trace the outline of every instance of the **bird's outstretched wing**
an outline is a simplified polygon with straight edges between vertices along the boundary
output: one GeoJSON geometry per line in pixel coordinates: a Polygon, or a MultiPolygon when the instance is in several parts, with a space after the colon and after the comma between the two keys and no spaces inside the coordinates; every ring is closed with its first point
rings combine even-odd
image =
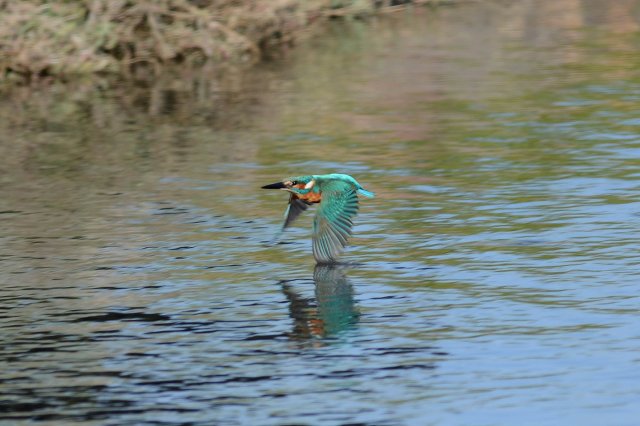
{"type": "Polygon", "coordinates": [[[318,263],[333,263],[346,245],[348,237],[351,236],[353,223],[352,218],[357,214],[358,206],[358,199],[355,188],[347,182],[337,181],[322,182],[322,200],[314,220],[313,229],[313,243],[312,247],[314,257],[318,263]]]}
{"type": "Polygon", "coordinates": [[[283,225],[282,230],[283,230],[290,226],[298,217],[301,213],[308,209],[309,203],[306,202],[298,198],[291,194],[289,201],[289,204],[285,213],[285,221],[283,225]]]}
{"type": "Polygon", "coordinates": [[[282,227],[271,240],[268,244],[271,245],[275,244],[277,242],[284,231],[287,228],[294,222],[301,213],[308,209],[309,205],[310,204],[298,198],[291,194],[287,208],[285,212],[285,220],[282,227]]]}

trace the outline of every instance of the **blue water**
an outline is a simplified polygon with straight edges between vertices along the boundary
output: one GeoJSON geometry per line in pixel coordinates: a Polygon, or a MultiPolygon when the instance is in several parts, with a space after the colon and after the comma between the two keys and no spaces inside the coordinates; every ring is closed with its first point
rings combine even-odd
{"type": "Polygon", "coordinates": [[[309,38],[282,59],[215,80],[207,74],[178,79],[168,76],[146,84],[102,82],[15,89],[0,102],[0,157],[0,325],[2,329],[0,419],[1,424],[158,425],[335,425],[356,424],[379,425],[635,425],[640,414],[640,329],[637,325],[640,203],[639,65],[637,61],[637,2],[525,1],[506,4],[487,2],[412,9],[362,21],[331,23],[324,34],[309,38]],[[337,267],[315,267],[310,240],[313,211],[308,211],[275,247],[267,244],[280,228],[287,196],[258,188],[291,174],[349,172],[377,197],[361,200],[350,248],[337,267]]]}

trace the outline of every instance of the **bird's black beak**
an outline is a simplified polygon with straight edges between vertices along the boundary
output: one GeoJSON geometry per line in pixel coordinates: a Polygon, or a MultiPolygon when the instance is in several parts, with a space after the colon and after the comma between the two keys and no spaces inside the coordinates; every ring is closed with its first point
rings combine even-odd
{"type": "Polygon", "coordinates": [[[263,186],[262,185],[262,189],[281,189],[286,188],[286,187],[283,182],[278,182],[276,183],[271,184],[263,186]]]}

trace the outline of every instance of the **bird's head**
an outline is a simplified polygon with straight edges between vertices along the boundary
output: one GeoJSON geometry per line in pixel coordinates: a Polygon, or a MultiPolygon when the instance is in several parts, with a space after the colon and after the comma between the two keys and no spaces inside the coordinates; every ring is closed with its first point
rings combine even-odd
{"type": "Polygon", "coordinates": [[[315,181],[311,175],[306,176],[302,176],[286,178],[280,182],[273,183],[268,185],[262,186],[262,189],[280,189],[285,190],[291,192],[298,192],[302,190],[310,190],[315,185],[315,181]]]}

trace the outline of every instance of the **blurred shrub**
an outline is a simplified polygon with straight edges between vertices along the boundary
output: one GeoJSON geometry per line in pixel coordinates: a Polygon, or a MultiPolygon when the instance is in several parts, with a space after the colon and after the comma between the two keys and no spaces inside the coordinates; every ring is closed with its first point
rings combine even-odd
{"type": "Polygon", "coordinates": [[[73,74],[103,72],[129,72],[137,67],[152,70],[167,63],[179,63],[194,64],[212,60],[220,62],[251,62],[257,60],[263,51],[272,45],[292,42],[294,31],[307,26],[332,7],[332,0],[52,0],[0,0],[0,78],[15,76],[30,79],[51,76],[62,77],[73,74]]]}

